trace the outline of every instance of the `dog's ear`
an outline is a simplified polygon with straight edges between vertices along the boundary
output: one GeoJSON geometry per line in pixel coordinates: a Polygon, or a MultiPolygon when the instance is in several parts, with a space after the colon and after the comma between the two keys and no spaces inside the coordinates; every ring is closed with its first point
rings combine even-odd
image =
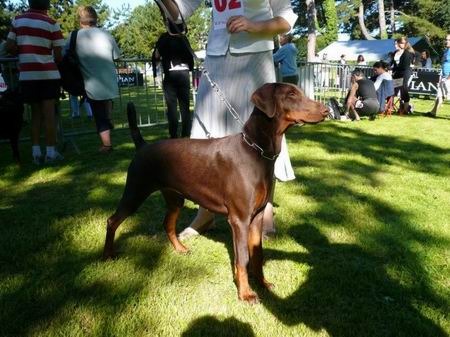
{"type": "Polygon", "coordinates": [[[252,94],[251,99],[252,103],[269,117],[271,118],[275,116],[276,112],[276,105],[274,95],[275,93],[276,83],[267,83],[263,85],[263,86],[259,88],[252,94]]]}

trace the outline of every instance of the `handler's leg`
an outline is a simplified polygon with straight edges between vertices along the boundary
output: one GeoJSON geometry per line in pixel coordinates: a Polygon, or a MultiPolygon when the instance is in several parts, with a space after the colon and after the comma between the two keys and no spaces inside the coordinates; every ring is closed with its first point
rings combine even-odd
{"type": "Polygon", "coordinates": [[[199,234],[208,230],[214,223],[214,214],[210,212],[206,209],[200,206],[196,216],[192,222],[189,227],[185,228],[179,235],[179,238],[183,240],[199,234]]]}
{"type": "Polygon", "coordinates": [[[274,193],[276,180],[274,177],[271,190],[268,203],[267,204],[263,212],[263,233],[264,237],[270,236],[270,234],[274,234],[276,231],[273,211],[274,213],[273,204],[274,193]]]}

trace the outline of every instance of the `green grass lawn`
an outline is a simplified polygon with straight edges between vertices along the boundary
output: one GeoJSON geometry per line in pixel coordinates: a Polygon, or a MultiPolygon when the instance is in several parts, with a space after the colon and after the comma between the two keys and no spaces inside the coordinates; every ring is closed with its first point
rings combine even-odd
{"type": "MultiPolygon", "coordinates": [[[[113,132],[115,152],[101,157],[96,151],[100,142],[94,134],[75,137],[81,155],[68,148],[63,162],[53,167],[35,167],[30,164],[30,143],[21,143],[21,150],[25,163],[20,169],[12,165],[9,144],[0,144],[0,336],[268,336],[380,336],[431,337],[450,336],[450,105],[446,104],[437,120],[417,115],[406,117],[394,117],[356,123],[330,122],[290,129],[287,138],[296,181],[277,184],[275,199],[278,232],[276,237],[264,243],[266,278],[276,285],[272,293],[254,286],[262,301],[254,306],[238,301],[232,273],[232,245],[229,225],[220,217],[217,227],[203,236],[186,241],[192,252],[185,256],[173,252],[163,230],[164,205],[160,194],[153,194],[139,210],[119,228],[116,237],[117,260],[101,262],[106,220],[114,211],[123,190],[127,167],[135,151],[127,131],[113,132]]],[[[195,215],[197,207],[188,201],[179,219],[178,228],[183,229],[195,215]]],[[[166,137],[167,132],[164,127],[143,128],[143,135],[149,142],[166,137]]],[[[429,111],[433,101],[414,101],[416,111],[429,111]]]]}

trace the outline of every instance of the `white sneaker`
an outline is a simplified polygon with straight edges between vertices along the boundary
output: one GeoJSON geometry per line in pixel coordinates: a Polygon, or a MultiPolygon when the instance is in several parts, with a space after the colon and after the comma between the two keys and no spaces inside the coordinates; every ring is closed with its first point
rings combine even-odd
{"type": "Polygon", "coordinates": [[[184,240],[195,236],[198,236],[200,233],[194,229],[190,227],[186,227],[178,236],[178,237],[180,240],[184,240]]]}
{"type": "Polygon", "coordinates": [[[50,164],[54,163],[58,161],[62,161],[64,158],[59,152],[55,150],[54,155],[53,157],[46,156],[45,158],[45,162],[46,164],[50,164]]]}

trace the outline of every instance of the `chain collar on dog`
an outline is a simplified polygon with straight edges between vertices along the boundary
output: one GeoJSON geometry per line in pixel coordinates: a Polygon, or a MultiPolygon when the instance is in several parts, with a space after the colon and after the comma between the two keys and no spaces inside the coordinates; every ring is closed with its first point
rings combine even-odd
{"type": "Polygon", "coordinates": [[[260,152],[261,156],[265,159],[272,161],[275,161],[279,155],[279,153],[271,156],[268,156],[266,155],[264,150],[258,145],[249,139],[247,135],[243,132],[242,131],[243,140],[251,147],[255,149],[260,152]]]}

